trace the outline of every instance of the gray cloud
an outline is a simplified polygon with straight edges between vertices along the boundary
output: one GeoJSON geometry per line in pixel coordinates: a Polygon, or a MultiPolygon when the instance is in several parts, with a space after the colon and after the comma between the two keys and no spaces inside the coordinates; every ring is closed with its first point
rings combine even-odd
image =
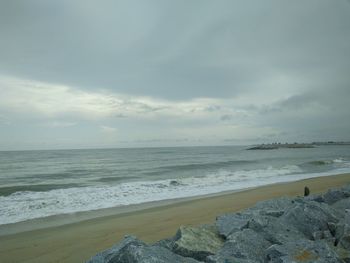
{"type": "Polygon", "coordinates": [[[149,1],[141,3],[137,1],[106,1],[102,3],[90,1],[62,1],[58,2],[36,1],[8,1],[1,4],[0,28],[2,36],[0,45],[1,67],[8,74],[58,83],[64,83],[91,89],[98,88],[106,88],[122,93],[156,96],[171,99],[181,98],[234,96],[247,90],[253,90],[262,85],[270,85],[266,80],[283,75],[301,80],[300,89],[317,88],[326,84],[343,82],[348,83],[349,79],[344,73],[349,68],[350,16],[350,9],[346,1],[278,1],[270,0],[263,3],[258,1],[190,1],[149,1]]]}
{"type": "Polygon", "coordinates": [[[140,141],[144,142],[195,141],[231,142],[280,138],[284,140],[299,138],[311,139],[316,137],[322,139],[332,138],[349,139],[350,124],[344,120],[349,118],[350,76],[350,1],[313,0],[221,1],[164,1],[158,0],[132,1],[59,1],[29,0],[25,1],[0,1],[0,118],[1,132],[0,145],[20,145],[25,139],[29,145],[41,144],[40,139],[31,134],[53,126],[63,134],[61,140],[55,139],[59,132],[48,134],[46,145],[52,140],[69,144],[72,140],[66,139],[85,132],[86,140],[98,145],[107,144],[99,137],[103,131],[115,131],[116,136],[109,136],[109,143],[140,141]],[[20,130],[25,130],[29,133],[25,135],[20,130]]]}

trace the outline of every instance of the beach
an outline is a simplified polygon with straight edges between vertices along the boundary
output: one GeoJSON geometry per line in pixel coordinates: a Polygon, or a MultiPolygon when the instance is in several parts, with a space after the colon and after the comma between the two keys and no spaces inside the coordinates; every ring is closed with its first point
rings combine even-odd
{"type": "MultiPolygon", "coordinates": [[[[0,254],[1,262],[84,262],[98,252],[108,248],[119,241],[126,235],[134,235],[143,241],[151,243],[160,239],[172,236],[181,225],[194,225],[212,223],[219,214],[236,211],[253,206],[256,202],[282,196],[302,196],[306,184],[313,194],[323,192],[330,188],[337,187],[350,183],[350,174],[342,174],[301,180],[293,182],[273,184],[230,193],[224,193],[206,197],[183,200],[174,200],[163,202],[156,202],[151,205],[137,206],[136,211],[132,209],[120,211],[121,209],[109,210],[108,214],[101,212],[101,216],[83,221],[71,223],[67,219],[64,225],[39,229],[0,236],[0,254]]],[[[28,221],[26,230],[30,229],[31,222],[28,221]]],[[[16,228],[16,224],[12,224],[12,228],[16,228]]],[[[98,215],[99,211],[94,212],[98,215]]]]}

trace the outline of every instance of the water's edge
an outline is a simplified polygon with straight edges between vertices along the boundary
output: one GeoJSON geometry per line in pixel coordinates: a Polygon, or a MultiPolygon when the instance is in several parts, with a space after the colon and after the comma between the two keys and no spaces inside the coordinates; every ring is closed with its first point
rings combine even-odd
{"type": "Polygon", "coordinates": [[[151,209],[157,209],[162,207],[166,207],[196,200],[209,198],[228,195],[269,186],[298,182],[325,177],[329,177],[346,175],[350,173],[338,173],[336,174],[326,174],[310,177],[303,178],[298,180],[292,180],[277,182],[239,189],[220,192],[202,195],[180,198],[171,199],[147,202],[139,204],[134,204],[130,205],[106,208],[95,210],[56,215],[28,220],[9,224],[0,225],[0,236],[4,236],[16,234],[24,232],[39,230],[73,224],[77,224],[85,221],[99,219],[103,220],[104,217],[125,216],[129,214],[137,213],[151,209]]]}

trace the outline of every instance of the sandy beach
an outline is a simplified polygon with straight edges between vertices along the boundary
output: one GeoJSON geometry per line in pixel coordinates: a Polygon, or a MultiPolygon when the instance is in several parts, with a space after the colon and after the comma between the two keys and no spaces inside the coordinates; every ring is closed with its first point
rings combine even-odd
{"type": "MultiPolygon", "coordinates": [[[[292,182],[265,186],[233,193],[227,193],[220,195],[191,200],[167,202],[161,202],[157,205],[147,206],[143,209],[135,211],[125,210],[121,212],[109,215],[104,214],[100,217],[54,227],[50,227],[0,236],[0,254],[1,262],[83,262],[98,252],[111,246],[122,239],[124,235],[131,234],[147,242],[151,242],[174,235],[180,225],[194,225],[213,222],[217,215],[227,212],[237,211],[254,205],[256,202],[281,196],[291,196],[302,195],[304,186],[307,185],[313,193],[323,192],[330,188],[341,186],[350,182],[350,173],[331,176],[321,177],[292,182]]],[[[11,228],[16,228],[15,223],[11,228]]]]}

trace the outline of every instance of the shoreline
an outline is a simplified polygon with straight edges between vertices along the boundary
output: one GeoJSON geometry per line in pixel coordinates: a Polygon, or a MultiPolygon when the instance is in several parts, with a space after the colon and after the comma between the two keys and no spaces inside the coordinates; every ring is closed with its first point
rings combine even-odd
{"type": "Polygon", "coordinates": [[[140,203],[118,206],[104,208],[93,210],[75,212],[63,214],[51,215],[44,217],[35,218],[8,224],[0,224],[0,237],[2,236],[35,230],[43,229],[77,223],[98,218],[125,214],[144,210],[154,208],[172,205],[173,204],[219,196],[232,194],[271,185],[277,185],[317,178],[341,175],[349,173],[348,171],[341,173],[336,173],[328,172],[312,174],[297,174],[297,176],[303,176],[294,180],[289,177],[283,177],[273,178],[278,180],[274,182],[262,180],[259,184],[253,184],[252,186],[250,181],[242,188],[204,194],[166,199],[150,201],[140,203]]]}
{"type": "MultiPolygon", "coordinates": [[[[304,179],[298,181],[277,183],[238,191],[213,194],[209,196],[192,197],[179,200],[170,200],[154,202],[147,205],[142,204],[132,210],[116,213],[110,209],[110,214],[101,214],[101,210],[95,210],[99,217],[58,226],[43,228],[19,233],[0,236],[0,256],[4,262],[82,262],[98,252],[103,250],[115,244],[127,234],[132,234],[147,242],[151,242],[174,235],[180,225],[195,225],[213,222],[217,215],[227,212],[237,211],[254,205],[256,202],[281,196],[288,196],[303,195],[303,188],[306,184],[311,189],[311,194],[322,192],[330,188],[338,187],[345,184],[350,183],[350,174],[342,174],[304,179]]],[[[20,223],[10,224],[19,227],[20,223]]],[[[37,220],[34,224],[40,223],[37,220]]]]}

